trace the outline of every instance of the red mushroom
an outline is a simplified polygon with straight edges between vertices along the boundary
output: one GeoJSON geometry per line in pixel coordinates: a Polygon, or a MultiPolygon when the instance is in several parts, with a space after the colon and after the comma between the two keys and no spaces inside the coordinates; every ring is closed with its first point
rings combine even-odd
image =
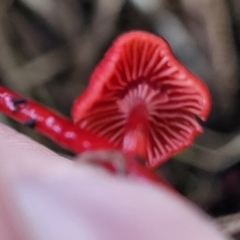
{"type": "Polygon", "coordinates": [[[122,35],[115,41],[99,64],[95,69],[90,79],[89,85],[85,92],[76,99],[72,111],[73,119],[80,127],[88,130],[108,139],[117,147],[122,149],[126,152],[133,152],[147,158],[146,166],[155,167],[167,159],[173,154],[185,148],[191,144],[195,136],[203,130],[196,119],[205,120],[210,110],[210,98],[208,90],[206,86],[175,59],[167,43],[162,39],[152,34],[141,31],[133,31],[122,35]]]}

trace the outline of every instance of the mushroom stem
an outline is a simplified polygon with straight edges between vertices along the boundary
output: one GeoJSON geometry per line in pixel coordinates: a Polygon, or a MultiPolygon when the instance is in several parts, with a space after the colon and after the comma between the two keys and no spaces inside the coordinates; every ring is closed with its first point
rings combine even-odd
{"type": "Polygon", "coordinates": [[[140,156],[146,159],[147,157],[147,148],[149,136],[149,125],[148,120],[149,114],[146,105],[147,104],[141,103],[133,107],[134,108],[130,111],[129,116],[125,127],[126,129],[126,133],[123,139],[123,152],[130,153],[140,156]]]}
{"type": "Polygon", "coordinates": [[[0,112],[2,112],[8,116],[24,124],[24,125],[35,129],[42,134],[46,136],[52,140],[58,143],[63,147],[75,153],[79,153],[86,150],[97,149],[115,149],[107,140],[74,125],[72,121],[33,101],[28,99],[24,98],[18,94],[4,87],[0,86],[0,112]]]}

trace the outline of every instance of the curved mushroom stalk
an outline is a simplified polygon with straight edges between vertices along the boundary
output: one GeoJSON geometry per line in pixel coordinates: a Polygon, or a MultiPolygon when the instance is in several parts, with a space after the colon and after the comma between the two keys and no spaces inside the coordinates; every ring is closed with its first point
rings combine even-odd
{"type": "Polygon", "coordinates": [[[133,152],[147,158],[146,166],[155,167],[167,159],[173,154],[190,145],[196,135],[203,130],[195,118],[205,120],[210,110],[210,97],[207,87],[196,77],[192,74],[175,59],[167,43],[162,39],[152,34],[140,31],[133,31],[122,35],[115,41],[94,71],[90,79],[89,86],[83,94],[76,99],[72,111],[73,119],[80,127],[91,131],[110,140],[115,146],[122,149],[127,152],[133,152]]]}
{"type": "Polygon", "coordinates": [[[171,189],[173,188],[162,178],[143,166],[136,160],[136,156],[129,154],[124,155],[115,150],[117,150],[109,141],[75,125],[68,119],[39,104],[16,93],[0,85],[0,112],[2,112],[8,116],[20,122],[28,127],[33,128],[45,136],[54,141],[63,147],[75,153],[80,153],[85,152],[81,155],[81,159],[90,162],[94,162],[115,173],[133,176],[142,178],[144,180],[159,183],[171,189]]]}

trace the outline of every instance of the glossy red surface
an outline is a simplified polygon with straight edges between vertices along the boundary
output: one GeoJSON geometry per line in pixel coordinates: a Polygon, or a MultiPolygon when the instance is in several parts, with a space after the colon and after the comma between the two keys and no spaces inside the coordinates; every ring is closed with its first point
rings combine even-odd
{"type": "Polygon", "coordinates": [[[18,94],[4,87],[0,86],[0,111],[12,118],[24,124],[32,121],[33,119],[35,122],[33,128],[51,139],[56,142],[63,147],[76,153],[79,153],[85,150],[96,149],[112,149],[114,148],[106,139],[98,137],[98,136],[86,130],[82,129],[75,125],[74,125],[72,121],[37,103],[31,100],[23,98],[18,94]],[[18,99],[24,99],[23,103],[18,99]],[[21,102],[17,104],[13,103],[19,102],[21,102]]]}

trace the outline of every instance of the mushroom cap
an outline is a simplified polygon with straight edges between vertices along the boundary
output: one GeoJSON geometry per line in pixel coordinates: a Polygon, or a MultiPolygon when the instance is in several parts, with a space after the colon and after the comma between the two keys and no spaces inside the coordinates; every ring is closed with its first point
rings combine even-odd
{"type": "Polygon", "coordinates": [[[88,87],[75,101],[73,106],[72,113],[74,121],[80,128],[84,128],[108,139],[118,148],[122,148],[123,140],[126,131],[125,127],[132,109],[139,104],[146,104],[149,131],[147,145],[147,167],[155,167],[169,158],[173,154],[189,146],[193,141],[195,136],[202,132],[202,128],[199,124],[197,118],[205,120],[210,110],[210,97],[209,92],[204,83],[191,73],[175,59],[167,43],[159,37],[149,33],[141,31],[132,31],[123,34],[118,37],[106,53],[91,75],[88,87]]]}

